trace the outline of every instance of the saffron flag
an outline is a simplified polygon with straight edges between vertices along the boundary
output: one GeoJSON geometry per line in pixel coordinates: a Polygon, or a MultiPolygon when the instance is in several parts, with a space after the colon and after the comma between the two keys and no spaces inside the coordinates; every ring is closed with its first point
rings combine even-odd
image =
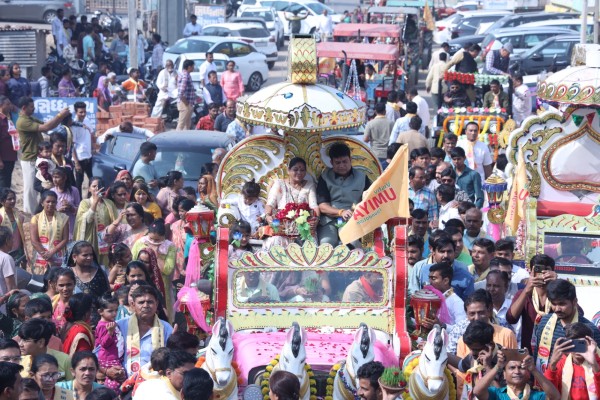
{"type": "Polygon", "coordinates": [[[511,229],[513,235],[516,234],[520,221],[525,218],[525,209],[524,202],[529,195],[527,187],[528,182],[527,178],[525,162],[523,151],[519,150],[517,158],[517,165],[510,192],[508,202],[506,222],[507,226],[511,229]]]}
{"type": "Polygon", "coordinates": [[[388,167],[363,195],[363,200],[354,208],[352,216],[339,232],[340,241],[345,244],[352,242],[373,231],[391,218],[400,217],[409,218],[408,189],[408,145],[403,145],[396,154],[388,167]]]}

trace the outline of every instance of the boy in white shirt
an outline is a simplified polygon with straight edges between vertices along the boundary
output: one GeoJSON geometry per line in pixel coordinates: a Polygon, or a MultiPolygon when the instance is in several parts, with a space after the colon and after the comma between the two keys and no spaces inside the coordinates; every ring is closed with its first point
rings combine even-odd
{"type": "MultiPolygon", "coordinates": [[[[452,328],[454,324],[458,323],[466,319],[466,315],[463,301],[459,296],[455,294],[451,286],[451,284],[453,277],[453,269],[451,264],[442,262],[434,264],[429,268],[429,281],[431,286],[432,286],[443,294],[449,314],[451,318],[451,322],[447,324],[446,329],[448,331],[452,328]]],[[[439,321],[425,318],[427,323],[435,324],[439,324],[439,321]]]]}

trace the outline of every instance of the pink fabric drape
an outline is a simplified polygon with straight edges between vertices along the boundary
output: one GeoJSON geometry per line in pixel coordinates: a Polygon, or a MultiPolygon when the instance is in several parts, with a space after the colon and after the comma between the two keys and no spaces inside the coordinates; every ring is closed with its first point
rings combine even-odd
{"type": "Polygon", "coordinates": [[[190,314],[195,322],[203,331],[210,332],[210,328],[206,322],[206,316],[204,310],[198,297],[198,289],[191,283],[196,283],[201,277],[202,262],[201,260],[198,239],[194,239],[190,248],[186,270],[186,274],[184,287],[180,289],[175,306],[175,310],[177,310],[183,298],[187,298],[185,303],[190,314]]]}

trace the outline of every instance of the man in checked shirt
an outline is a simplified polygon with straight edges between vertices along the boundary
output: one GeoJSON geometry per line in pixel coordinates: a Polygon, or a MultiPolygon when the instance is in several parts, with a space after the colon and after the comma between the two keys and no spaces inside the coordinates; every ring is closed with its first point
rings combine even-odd
{"type": "Polygon", "coordinates": [[[179,76],[178,91],[178,106],[179,116],[177,130],[189,130],[191,126],[191,119],[195,103],[196,103],[196,91],[194,87],[190,73],[194,70],[194,60],[186,60],[183,64],[183,68],[182,72],[179,76]]]}

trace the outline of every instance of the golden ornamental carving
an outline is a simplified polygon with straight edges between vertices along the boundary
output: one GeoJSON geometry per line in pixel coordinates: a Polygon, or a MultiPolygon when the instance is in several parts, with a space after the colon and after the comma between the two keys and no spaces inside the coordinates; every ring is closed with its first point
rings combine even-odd
{"type": "Polygon", "coordinates": [[[288,77],[291,82],[297,84],[316,84],[317,80],[317,62],[316,41],[311,37],[292,37],[290,41],[289,75],[288,77]]]}

